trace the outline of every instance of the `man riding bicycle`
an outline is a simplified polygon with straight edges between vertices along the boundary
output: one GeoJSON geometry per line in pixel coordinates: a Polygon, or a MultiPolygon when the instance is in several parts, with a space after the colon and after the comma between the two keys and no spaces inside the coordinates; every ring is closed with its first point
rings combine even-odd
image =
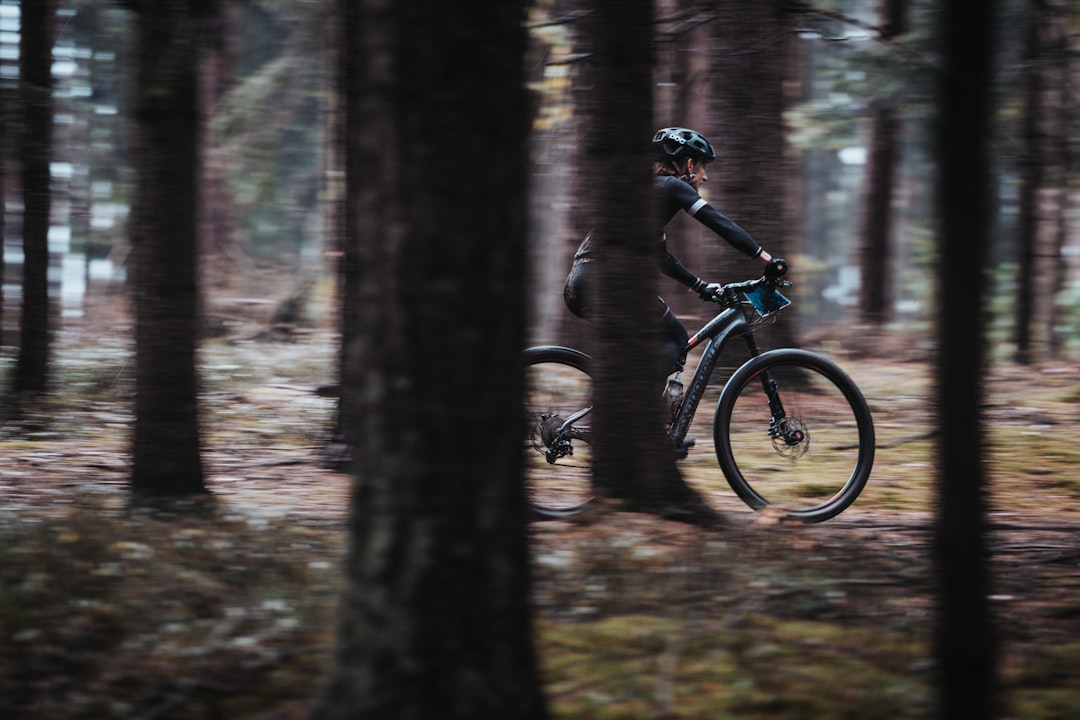
{"type": "MultiPolygon", "coordinates": [[[[701,186],[708,178],[705,166],[716,158],[714,149],[705,137],[695,130],[679,127],[662,128],[653,136],[656,205],[659,239],[657,260],[660,271],[678,281],[705,299],[710,299],[720,291],[720,284],[705,281],[688,270],[668,249],[663,227],[681,210],[700,222],[747,256],[758,259],[766,268],[766,274],[778,278],[786,272],[787,264],[783,259],[775,258],[761,247],[749,234],[703,199],[699,193],[701,186]]],[[[592,250],[590,234],[581,244],[574,256],[572,268],[564,285],[564,302],[576,316],[584,317],[589,314],[586,290],[591,263],[595,260],[592,250]]],[[[685,358],[683,351],[688,340],[688,331],[659,297],[662,333],[665,339],[664,357],[670,373],[682,368],[685,358]]]]}

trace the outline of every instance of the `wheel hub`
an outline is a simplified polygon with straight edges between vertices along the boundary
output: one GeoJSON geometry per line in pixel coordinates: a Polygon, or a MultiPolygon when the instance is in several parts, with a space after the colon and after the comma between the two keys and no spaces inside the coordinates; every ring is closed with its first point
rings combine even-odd
{"type": "Polygon", "coordinates": [[[810,438],[806,425],[798,418],[786,417],[774,423],[770,431],[773,447],[779,455],[793,459],[801,457],[809,450],[810,438]]]}

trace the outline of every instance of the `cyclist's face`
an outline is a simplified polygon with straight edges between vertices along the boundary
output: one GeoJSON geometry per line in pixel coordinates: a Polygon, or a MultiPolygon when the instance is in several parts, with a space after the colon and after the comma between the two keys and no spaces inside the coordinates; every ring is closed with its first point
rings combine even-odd
{"type": "Polygon", "coordinates": [[[690,183],[696,190],[700,190],[701,186],[706,182],[708,178],[706,170],[706,163],[692,160],[688,160],[688,172],[694,176],[690,183]]]}

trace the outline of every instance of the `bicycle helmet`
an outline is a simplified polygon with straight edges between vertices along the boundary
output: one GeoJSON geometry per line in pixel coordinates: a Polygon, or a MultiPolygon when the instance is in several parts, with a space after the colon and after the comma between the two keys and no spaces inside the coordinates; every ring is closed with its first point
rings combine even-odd
{"type": "Polygon", "coordinates": [[[671,127],[658,130],[652,140],[659,162],[670,160],[677,163],[689,158],[700,161],[709,162],[715,160],[716,154],[708,140],[700,133],[691,129],[679,127],[671,127]]]}

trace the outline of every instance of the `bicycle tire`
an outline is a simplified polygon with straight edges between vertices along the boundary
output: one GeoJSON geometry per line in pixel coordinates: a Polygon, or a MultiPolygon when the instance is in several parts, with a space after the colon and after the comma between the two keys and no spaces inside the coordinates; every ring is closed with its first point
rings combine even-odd
{"type": "Polygon", "coordinates": [[[524,481],[526,501],[537,518],[554,519],[570,517],[584,510],[592,500],[592,455],[588,440],[588,415],[571,424],[564,433],[555,433],[572,415],[592,407],[593,390],[588,355],[571,348],[555,346],[542,346],[525,350],[524,431],[524,481]]]}
{"type": "Polygon", "coordinates": [[[792,348],[768,351],[746,362],[732,375],[721,392],[715,416],[714,437],[717,457],[725,478],[740,499],[753,509],[778,508],[786,517],[810,524],[833,518],[856,501],[869,479],[876,449],[871,411],[854,381],[833,362],[812,352],[792,348]],[[785,417],[776,424],[762,382],[765,377],[776,382],[785,417]]]}

